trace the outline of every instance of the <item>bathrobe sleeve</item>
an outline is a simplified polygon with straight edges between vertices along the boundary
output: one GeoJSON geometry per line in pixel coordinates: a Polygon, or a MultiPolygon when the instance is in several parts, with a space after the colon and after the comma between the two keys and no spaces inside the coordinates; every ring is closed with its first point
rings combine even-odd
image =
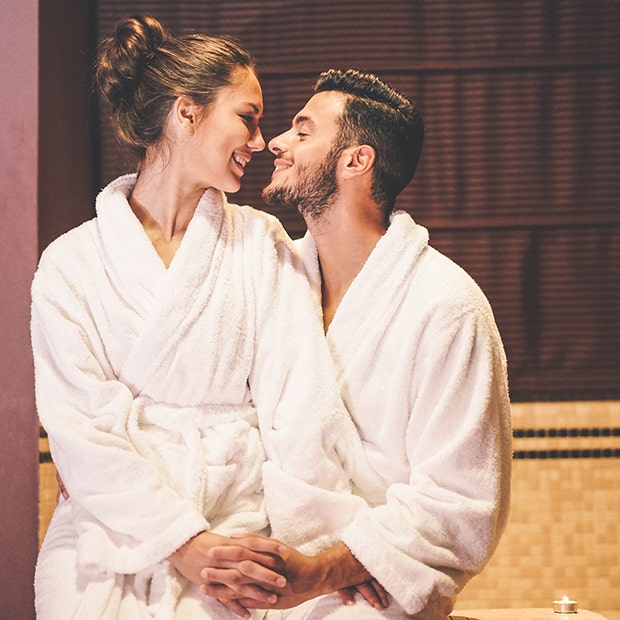
{"type": "Polygon", "coordinates": [[[267,459],[264,469],[265,498],[273,536],[312,554],[335,540],[334,533],[352,519],[355,512],[366,503],[351,494],[350,478],[344,469],[362,471],[364,460],[360,438],[341,400],[332,362],[325,340],[316,305],[301,261],[292,251],[291,241],[278,223],[262,235],[273,243],[274,255],[264,255],[262,263],[256,266],[254,286],[259,295],[257,321],[257,351],[255,367],[250,378],[252,397],[257,408],[267,459]]]}
{"type": "Polygon", "coordinates": [[[89,541],[87,548],[77,547],[83,570],[109,570],[120,573],[134,573],[167,557],[191,537],[209,526],[202,514],[188,501],[164,484],[155,464],[137,452],[128,437],[128,428],[139,415],[140,399],[135,399],[129,388],[116,379],[106,359],[106,349],[83,291],[97,286],[96,278],[90,279],[88,260],[92,253],[89,249],[66,256],[67,238],[62,245],[54,244],[44,253],[32,285],[32,307],[31,330],[35,369],[37,406],[42,425],[48,430],[53,459],[70,494],[74,519],[81,542],[84,534],[89,541]]]}
{"type": "MultiPolygon", "coordinates": [[[[469,578],[480,571],[493,552],[507,518],[511,456],[509,410],[505,359],[499,336],[486,301],[477,298],[457,304],[443,302],[419,322],[412,362],[409,385],[402,385],[402,397],[407,400],[406,447],[410,468],[410,478],[388,486],[385,504],[362,510],[345,530],[342,539],[356,557],[410,614],[418,612],[437,594],[452,597],[463,587],[469,578]]],[[[404,327],[402,349],[407,350],[406,333],[412,330],[404,327]]]]}

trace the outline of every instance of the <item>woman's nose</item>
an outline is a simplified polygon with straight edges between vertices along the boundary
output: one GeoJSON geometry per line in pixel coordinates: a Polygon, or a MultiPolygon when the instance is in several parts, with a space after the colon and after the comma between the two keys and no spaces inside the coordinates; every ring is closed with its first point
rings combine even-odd
{"type": "Polygon", "coordinates": [[[261,131],[258,126],[248,142],[248,146],[254,151],[261,151],[265,149],[266,144],[263,136],[261,131]]]}

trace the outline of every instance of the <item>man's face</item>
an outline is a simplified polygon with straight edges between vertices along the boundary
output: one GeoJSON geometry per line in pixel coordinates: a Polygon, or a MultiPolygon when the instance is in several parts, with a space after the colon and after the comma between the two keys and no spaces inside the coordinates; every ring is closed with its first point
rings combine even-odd
{"type": "Polygon", "coordinates": [[[341,149],[333,150],[332,146],[339,133],[339,120],[342,113],[345,99],[341,93],[327,91],[315,94],[295,117],[289,130],[272,139],[269,144],[269,149],[276,157],[271,182],[263,191],[263,197],[270,205],[295,206],[305,218],[318,220],[329,207],[337,193],[338,188],[336,173],[341,149]]]}

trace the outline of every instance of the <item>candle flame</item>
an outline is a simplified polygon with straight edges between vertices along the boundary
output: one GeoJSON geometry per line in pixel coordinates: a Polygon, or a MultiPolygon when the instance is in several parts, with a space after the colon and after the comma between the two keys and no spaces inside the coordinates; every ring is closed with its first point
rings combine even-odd
{"type": "Polygon", "coordinates": [[[568,603],[569,601],[569,597],[566,595],[564,595],[562,601],[564,603],[568,603]]]}

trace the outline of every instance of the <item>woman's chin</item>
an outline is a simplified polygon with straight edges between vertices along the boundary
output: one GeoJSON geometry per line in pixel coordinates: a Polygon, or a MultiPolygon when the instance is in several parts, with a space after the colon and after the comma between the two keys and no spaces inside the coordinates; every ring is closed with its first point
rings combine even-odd
{"type": "Polygon", "coordinates": [[[226,183],[222,183],[222,187],[220,189],[224,192],[228,194],[233,194],[238,192],[241,188],[241,178],[236,180],[230,180],[226,183]]]}

